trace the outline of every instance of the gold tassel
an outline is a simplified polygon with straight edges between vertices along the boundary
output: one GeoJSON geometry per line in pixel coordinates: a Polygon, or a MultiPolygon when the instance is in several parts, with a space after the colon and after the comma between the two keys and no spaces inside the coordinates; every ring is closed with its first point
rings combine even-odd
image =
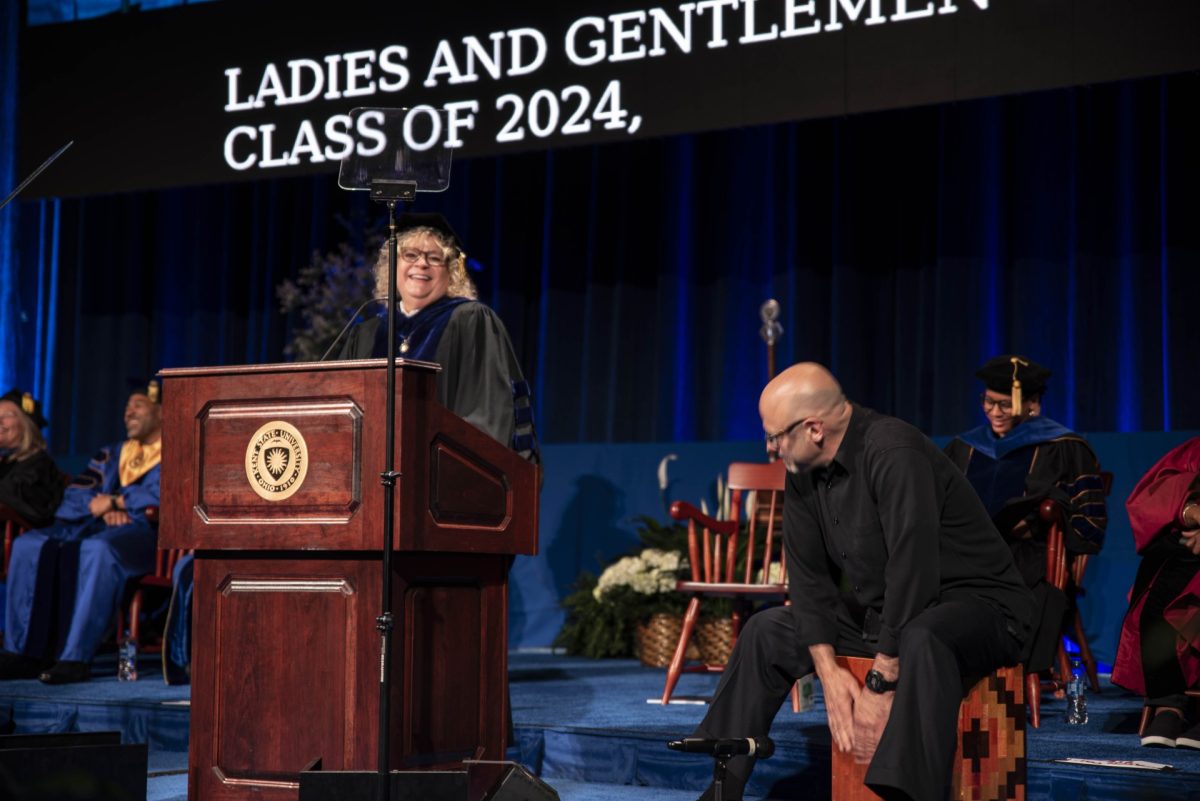
{"type": "Polygon", "coordinates": [[[156,404],[160,402],[160,390],[159,383],[155,380],[151,380],[148,385],[147,392],[147,396],[150,401],[156,404]]]}
{"type": "Polygon", "coordinates": [[[24,392],[22,398],[21,407],[25,414],[32,416],[36,408],[36,404],[30,392],[24,392]]]}
{"type": "Polygon", "coordinates": [[[1028,366],[1029,363],[1014,356],[1009,358],[1013,365],[1011,400],[1014,416],[1021,416],[1023,403],[1021,383],[1018,377],[1018,365],[1028,366]]]}

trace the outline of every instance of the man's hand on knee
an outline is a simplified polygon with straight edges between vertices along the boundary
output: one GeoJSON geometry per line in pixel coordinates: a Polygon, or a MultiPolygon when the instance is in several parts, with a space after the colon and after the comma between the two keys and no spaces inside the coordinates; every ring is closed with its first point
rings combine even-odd
{"type": "Polygon", "coordinates": [[[854,758],[857,763],[869,763],[873,757],[884,729],[889,719],[895,693],[891,691],[879,694],[863,689],[854,710],[854,758]]]}
{"type": "Polygon", "coordinates": [[[861,693],[859,683],[849,671],[837,665],[831,645],[815,645],[810,648],[818,678],[821,684],[830,729],[835,746],[845,753],[855,749],[855,709],[861,693]]]}
{"type": "Polygon", "coordinates": [[[894,687],[899,678],[899,658],[877,653],[872,670],[867,676],[867,686],[863,688],[854,712],[855,762],[868,763],[873,757],[889,718],[895,694],[894,687]],[[878,683],[872,685],[872,679],[878,683]]]}

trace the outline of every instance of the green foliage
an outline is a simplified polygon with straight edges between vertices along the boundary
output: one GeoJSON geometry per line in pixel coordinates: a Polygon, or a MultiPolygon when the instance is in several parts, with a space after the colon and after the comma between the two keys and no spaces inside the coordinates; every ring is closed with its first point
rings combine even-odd
{"type": "MultiPolygon", "coordinates": [[[[571,593],[562,602],[568,617],[553,644],[572,654],[592,658],[627,657],[634,655],[637,625],[658,612],[682,615],[690,597],[673,589],[674,580],[691,575],[684,559],[687,549],[687,528],[680,524],[663,524],[649,516],[636,518],[641,549],[613,560],[606,568],[603,582],[585,571],[577,580],[571,593]],[[668,571],[671,580],[659,577],[658,591],[647,592],[648,569],[645,563],[659,564],[666,553],[676,557],[678,567],[668,571]]],[[[733,608],[729,600],[707,598],[702,609],[705,616],[727,616],[733,608]]]]}
{"type": "Polygon", "coordinates": [[[310,263],[299,270],[296,280],[286,279],[277,287],[277,296],[283,313],[299,313],[300,324],[294,331],[291,342],[283,349],[286,358],[298,361],[314,361],[319,359],[333,342],[351,315],[364,301],[374,296],[375,279],[373,271],[375,256],[383,242],[382,232],[377,229],[367,232],[363,251],[347,243],[340,244],[335,251],[324,255],[314,252],[310,263]]]}
{"type": "MultiPolygon", "coordinates": [[[[569,654],[597,658],[629,657],[633,655],[636,627],[644,618],[635,605],[626,605],[630,598],[614,598],[612,602],[598,600],[595,595],[597,578],[586,572],[581,574],[572,593],[561,602],[567,612],[567,621],[556,637],[554,645],[565,649],[569,654]]],[[[622,596],[637,594],[621,592],[616,594],[622,596]]]]}
{"type": "Polygon", "coordinates": [[[675,551],[685,555],[687,549],[687,526],[681,523],[663,524],[656,519],[647,515],[640,515],[634,519],[638,526],[638,535],[642,548],[653,548],[668,551],[675,551]]]}

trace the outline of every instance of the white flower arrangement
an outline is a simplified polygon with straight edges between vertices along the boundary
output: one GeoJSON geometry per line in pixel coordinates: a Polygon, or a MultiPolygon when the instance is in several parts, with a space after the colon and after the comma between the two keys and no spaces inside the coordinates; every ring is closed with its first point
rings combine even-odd
{"type": "Polygon", "coordinates": [[[592,593],[596,600],[603,601],[608,593],[619,587],[628,587],[638,594],[651,595],[674,591],[683,560],[678,552],[647,548],[638,555],[625,557],[605,569],[592,593]]]}

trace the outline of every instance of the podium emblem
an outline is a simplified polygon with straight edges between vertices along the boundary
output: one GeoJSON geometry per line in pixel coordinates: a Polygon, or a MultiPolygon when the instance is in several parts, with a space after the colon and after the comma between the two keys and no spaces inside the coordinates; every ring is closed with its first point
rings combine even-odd
{"type": "Polygon", "coordinates": [[[275,420],[267,423],[255,432],[247,447],[245,459],[246,476],[252,488],[261,498],[272,502],[285,500],[297,492],[303,484],[307,473],[308,455],[307,445],[299,430],[288,422],[275,420]]]}

